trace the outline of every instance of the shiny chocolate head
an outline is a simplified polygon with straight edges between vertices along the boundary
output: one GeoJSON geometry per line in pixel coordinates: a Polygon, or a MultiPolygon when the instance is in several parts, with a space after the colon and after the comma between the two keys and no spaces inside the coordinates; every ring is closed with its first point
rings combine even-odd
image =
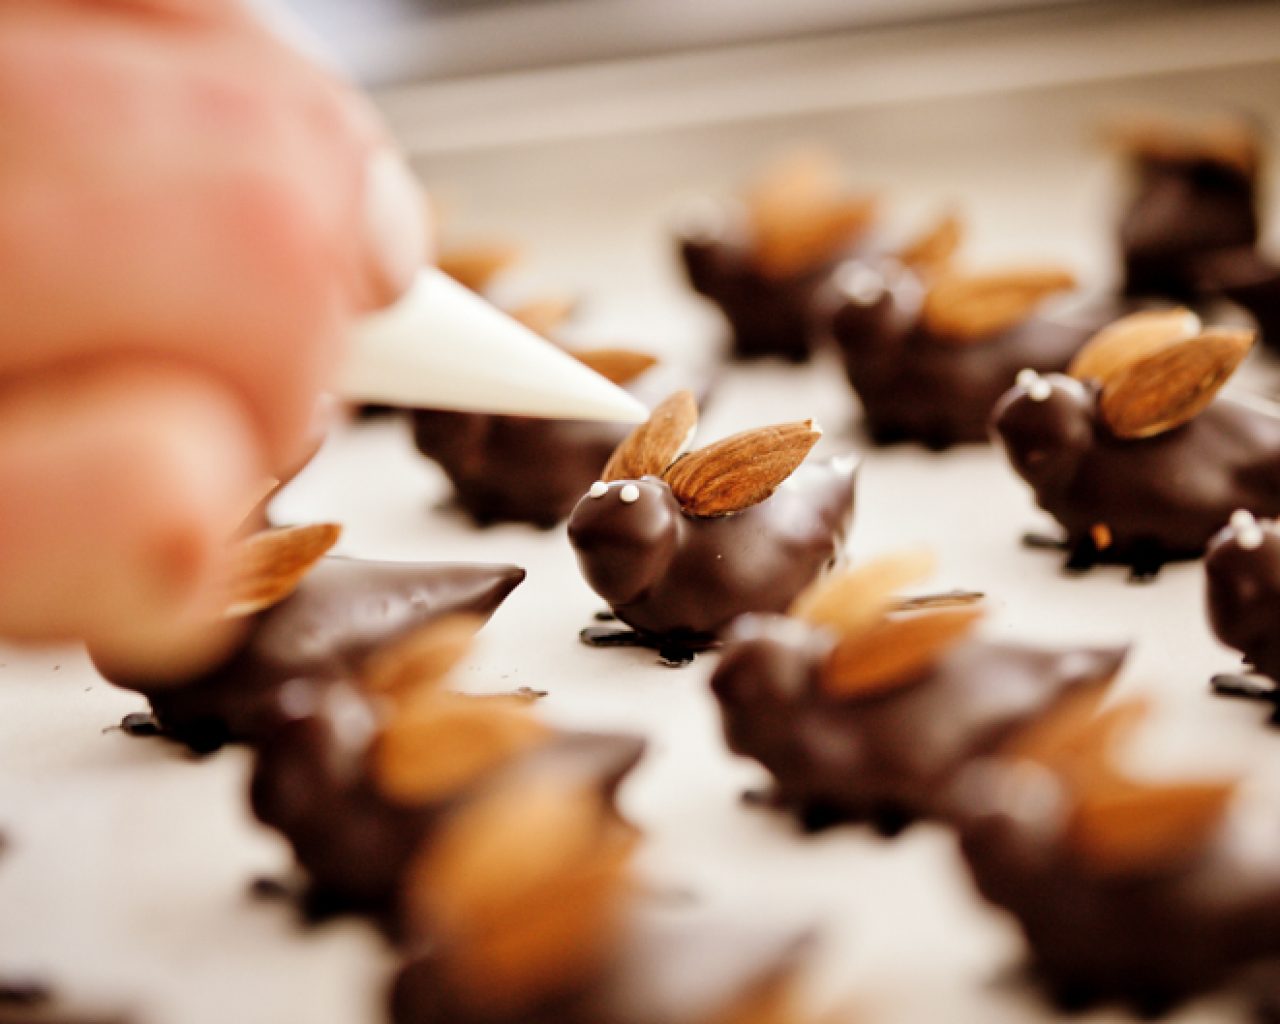
{"type": "Polygon", "coordinates": [[[1205,561],[1209,619],[1215,633],[1222,642],[1238,650],[1261,671],[1274,677],[1280,672],[1280,537],[1274,521],[1256,519],[1251,513],[1241,510],[1233,515],[1230,522],[1210,543],[1205,561]]]}
{"type": "Polygon", "coordinates": [[[633,481],[597,482],[579,502],[571,516],[568,531],[584,576],[591,587],[610,604],[626,604],[645,592],[667,572],[680,541],[682,513],[668,485],[654,476],[633,481]]]}
{"type": "Polygon", "coordinates": [[[1022,371],[1014,387],[999,400],[991,415],[991,428],[1004,444],[1014,469],[1037,490],[1066,484],[1074,474],[1080,458],[1094,441],[1093,396],[1087,385],[1061,374],[1040,375],[1034,371],[1022,371]]]}

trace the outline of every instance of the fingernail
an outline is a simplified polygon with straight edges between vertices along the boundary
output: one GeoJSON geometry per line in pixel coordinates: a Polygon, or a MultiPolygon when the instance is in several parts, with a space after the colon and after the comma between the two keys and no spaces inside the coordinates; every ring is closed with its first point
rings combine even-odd
{"type": "Polygon", "coordinates": [[[401,158],[389,149],[382,149],[371,155],[366,169],[364,214],[368,260],[377,295],[389,303],[405,292],[426,260],[428,247],[427,216],[423,190],[401,158]]]}

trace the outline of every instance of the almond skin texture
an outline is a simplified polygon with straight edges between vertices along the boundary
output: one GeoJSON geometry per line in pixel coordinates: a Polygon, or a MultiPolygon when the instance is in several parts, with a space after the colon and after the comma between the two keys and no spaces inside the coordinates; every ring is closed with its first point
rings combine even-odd
{"type": "Polygon", "coordinates": [[[687,446],[697,428],[698,416],[696,400],[690,391],[682,390],[670,396],[653,410],[648,421],[635,429],[617,448],[605,466],[601,479],[607,482],[640,478],[647,475],[660,476],[687,446]]]}
{"type": "Polygon", "coordinates": [[[823,670],[823,683],[829,694],[842,698],[861,698],[888,692],[915,681],[934,664],[946,650],[969,634],[982,614],[981,608],[965,607],[930,611],[885,621],[867,630],[841,640],[833,649],[823,670]]]}
{"type": "Polygon", "coordinates": [[[788,613],[817,626],[824,626],[843,636],[861,632],[879,623],[887,613],[896,607],[898,590],[931,576],[937,563],[931,553],[923,550],[900,552],[870,561],[856,568],[820,579],[798,597],[788,613]]]}
{"type": "Polygon", "coordinates": [[[572,354],[586,366],[615,384],[626,385],[657,364],[657,358],[647,353],[619,348],[602,348],[598,349],[577,351],[572,354]]]}
{"type": "Polygon", "coordinates": [[[1099,399],[1100,414],[1114,435],[1125,439],[1138,439],[1162,434],[1188,422],[1210,405],[1219,390],[1248,354],[1254,342],[1254,331],[1213,329],[1196,337],[1162,349],[1123,368],[1105,383],[1099,399]]]}
{"type": "Polygon", "coordinates": [[[1177,865],[1203,848],[1218,828],[1237,787],[1233,780],[1162,785],[1146,785],[1115,778],[1094,787],[1079,800],[1070,824],[1070,839],[1076,855],[1091,871],[1104,875],[1143,873],[1177,865]]]}
{"type": "Polygon", "coordinates": [[[913,240],[899,252],[901,262],[922,273],[935,276],[941,274],[952,261],[963,240],[965,226],[957,214],[951,213],[942,218],[926,232],[913,240]]]}
{"type": "Polygon", "coordinates": [[[439,684],[456,666],[469,651],[474,637],[484,622],[483,617],[463,614],[449,616],[431,623],[387,649],[376,651],[366,662],[361,683],[368,692],[387,695],[401,703],[425,694],[435,693],[439,684]]]}
{"type": "Polygon", "coordinates": [[[717,517],[741,511],[766,500],[783,481],[795,471],[821,436],[821,431],[810,420],[761,428],[737,434],[685,456],[672,465],[663,476],[682,508],[688,514],[701,517],[717,517]]]}
{"type": "Polygon", "coordinates": [[[939,340],[959,344],[971,344],[990,339],[1029,318],[1048,296],[1076,288],[1076,279],[1070,272],[1055,268],[1046,268],[975,274],[947,274],[937,281],[926,296],[922,315],[926,326],[939,340]]]}
{"type": "Polygon", "coordinates": [[[264,610],[289,597],[306,574],[336,543],[341,534],[341,527],[335,524],[310,524],[263,531],[238,542],[233,549],[228,598],[224,612],[225,617],[244,617],[264,610]]]}
{"type": "Polygon", "coordinates": [[[1133,363],[1197,335],[1201,327],[1199,319],[1195,314],[1183,308],[1138,312],[1122,318],[1105,327],[1081,348],[1070,364],[1068,375],[1080,380],[1094,380],[1104,383],[1133,363]]]}
{"type": "Polygon", "coordinates": [[[495,276],[520,260],[522,254],[517,246],[504,243],[492,243],[449,248],[441,252],[438,259],[439,269],[472,291],[483,292],[495,276]]]}
{"type": "Polygon", "coordinates": [[[530,716],[525,703],[515,699],[503,701],[496,698],[481,701],[455,694],[442,694],[406,709],[388,724],[374,746],[374,772],[380,791],[390,800],[408,806],[417,806],[445,799],[517,755],[543,742],[548,737],[548,728],[530,716]]]}

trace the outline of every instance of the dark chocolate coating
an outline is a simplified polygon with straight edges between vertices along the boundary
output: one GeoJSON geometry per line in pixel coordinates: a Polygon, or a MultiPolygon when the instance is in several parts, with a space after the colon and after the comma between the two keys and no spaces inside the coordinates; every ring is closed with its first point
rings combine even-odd
{"type": "Polygon", "coordinates": [[[291,680],[331,681],[356,679],[367,656],[434,620],[454,612],[488,617],[524,578],[524,570],[514,566],[454,563],[375,562],[329,556],[316,565],[289,598],[255,616],[240,647],[219,667],[194,680],[157,682],[108,677],[113,683],[145,694],[164,733],[198,751],[210,751],[230,742],[256,743],[288,718],[281,702],[281,689],[291,680]]]}
{"type": "Polygon", "coordinates": [[[739,360],[775,356],[797,364],[807,361],[823,341],[812,314],[814,298],[837,263],[864,248],[863,240],[854,240],[845,250],[797,275],[775,276],[762,272],[754,260],[753,243],[743,215],[728,203],[678,230],[679,254],[690,285],[719,308],[730,326],[732,355],[739,360]]]}
{"type": "Polygon", "coordinates": [[[749,611],[781,611],[840,554],[852,521],[857,464],[851,458],[803,465],[768,499],[734,515],[702,519],[683,513],[666,482],[655,477],[612,483],[602,497],[584,496],[569,519],[569,535],[585,578],[621,621],[648,637],[697,645],[711,640],[735,618],[749,611]],[[638,488],[639,499],[627,505],[619,496],[627,485],[638,488]]]}
{"type": "MultiPolygon", "coordinates": [[[[566,518],[588,487],[597,479],[611,455],[632,429],[626,424],[477,414],[435,410],[413,410],[414,438],[419,451],[439,464],[452,483],[459,503],[479,525],[508,521],[525,522],[548,529],[566,518]]],[[[651,407],[682,386],[678,375],[661,366],[648,370],[626,388],[651,407]]]]}
{"type": "MultiPolygon", "coordinates": [[[[348,686],[311,686],[309,703],[261,744],[251,784],[251,804],[259,820],[283,833],[310,881],[312,904],[328,911],[360,911],[387,918],[394,914],[405,868],[434,828],[466,792],[456,794],[449,800],[410,806],[385,798],[373,778],[370,755],[378,728],[366,701],[348,686]]],[[[563,733],[493,772],[570,771],[581,775],[600,785],[610,798],[642,753],[643,742],[633,737],[563,733]]]]}
{"type": "Polygon", "coordinates": [[[1124,648],[1054,650],[972,641],[957,644],[917,680],[886,693],[859,698],[837,697],[825,689],[820,672],[836,638],[829,632],[783,616],[750,616],[738,621],[710,684],[720,704],[726,740],[733,752],[758,760],[774,777],[778,802],[811,823],[872,822],[895,826],[941,814],[940,796],[961,767],[996,748],[1013,731],[1041,715],[1075,688],[1108,680],[1117,672],[1126,652],[1124,648]]]}
{"type": "Polygon", "coordinates": [[[1190,422],[1154,437],[1130,440],[1117,439],[1101,420],[1097,407],[1097,388],[1057,374],[1042,378],[1051,388],[1048,398],[1036,402],[1022,384],[1012,388],[993,412],[993,427],[1004,443],[1013,468],[1031,485],[1039,504],[1065,527],[1069,548],[1091,544],[1090,531],[1095,524],[1105,524],[1111,533],[1112,545],[1096,553],[1098,561],[1135,565],[1200,557],[1211,537],[1237,508],[1270,518],[1280,512],[1280,418],[1222,396],[1190,422]]]}
{"type": "Polygon", "coordinates": [[[860,400],[869,436],[880,445],[912,440],[937,451],[959,444],[984,444],[990,440],[988,424],[992,408],[1025,367],[1044,373],[1064,370],[1080,347],[1106,324],[1129,310],[1112,300],[1036,315],[987,339],[961,343],[938,339],[920,319],[925,286],[916,274],[893,259],[850,261],[833,274],[831,292],[822,303],[830,307],[830,332],[840,349],[849,381],[860,400]]]}
{"type": "Polygon", "coordinates": [[[1280,680],[1280,537],[1272,528],[1259,525],[1261,544],[1255,548],[1242,547],[1236,530],[1227,527],[1211,541],[1205,560],[1209,619],[1215,634],[1224,643],[1241,652],[1247,662],[1272,679],[1280,680]]]}
{"type": "MultiPolygon", "coordinates": [[[[1037,767],[993,759],[956,787],[956,822],[966,863],[981,894],[1016,917],[1031,948],[1037,972],[1061,1002],[1077,1006],[1108,998],[1124,1000],[1149,1013],[1159,1012],[1180,999],[1216,987],[1245,965],[1280,954],[1280,846],[1262,850],[1239,830],[1222,825],[1203,848],[1179,862],[1106,876],[1082,863],[1063,833],[1071,802],[1050,772],[1037,767]]],[[[1245,833],[1280,837],[1280,822],[1273,809],[1259,806],[1247,809],[1269,818],[1264,833],[1248,828],[1245,833]]]]}
{"type": "Polygon", "coordinates": [[[1254,177],[1239,169],[1205,159],[1185,161],[1145,159],[1138,162],[1136,191],[1119,227],[1119,239],[1124,265],[1126,294],[1159,295],[1190,302],[1199,292],[1198,259],[1219,250],[1253,246],[1259,236],[1254,177]]]}
{"type": "Polygon", "coordinates": [[[1202,291],[1220,294],[1242,306],[1253,317],[1262,342],[1275,350],[1280,350],[1280,266],[1253,248],[1240,248],[1213,253],[1199,261],[1197,265],[1202,291]]]}

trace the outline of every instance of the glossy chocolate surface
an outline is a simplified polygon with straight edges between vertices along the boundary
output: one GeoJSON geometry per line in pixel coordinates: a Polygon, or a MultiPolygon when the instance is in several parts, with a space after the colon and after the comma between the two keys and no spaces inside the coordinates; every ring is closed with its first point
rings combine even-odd
{"type": "Polygon", "coordinates": [[[1128,295],[1158,295],[1188,302],[1200,292],[1197,262],[1210,252],[1254,245],[1259,234],[1254,177],[1240,169],[1210,160],[1172,160],[1140,159],[1136,165],[1137,181],[1133,197],[1118,229],[1128,295]]]}
{"type": "Polygon", "coordinates": [[[1274,680],[1280,680],[1280,536],[1271,525],[1260,523],[1245,533],[1243,544],[1241,531],[1227,527],[1211,541],[1205,560],[1208,612],[1213,631],[1222,642],[1241,652],[1246,662],[1274,680]]]}
{"type": "Polygon", "coordinates": [[[1221,295],[1243,307],[1253,318],[1263,343],[1275,350],[1280,350],[1280,265],[1251,247],[1216,252],[1200,260],[1196,266],[1203,291],[1221,295]]]}
{"type": "Polygon", "coordinates": [[[1053,307],[991,337],[962,343],[937,338],[920,318],[925,288],[917,274],[891,258],[851,261],[837,270],[822,304],[829,308],[830,333],[839,347],[849,380],[862,405],[867,431],[876,443],[917,442],[937,451],[959,444],[987,444],[991,409],[1025,367],[1045,373],[1064,370],[1078,349],[1107,323],[1130,310],[1124,302],[1108,301],[1053,307]]]}
{"type": "Polygon", "coordinates": [[[1156,569],[1162,562],[1200,557],[1209,540],[1238,508],[1269,518],[1280,512],[1280,417],[1222,396],[1189,423],[1154,437],[1132,440],[1117,439],[1101,421],[1097,406],[1097,388],[1056,374],[1042,379],[1050,386],[1046,397],[1038,402],[1021,383],[1009,391],[993,413],[993,427],[1003,441],[1013,467],[1034,490],[1037,502],[1066,529],[1068,547],[1078,559],[1083,551],[1093,560],[1156,569]],[[1090,533],[1098,523],[1106,526],[1111,544],[1100,550],[1090,533]]]}
{"type": "Polygon", "coordinates": [[[644,743],[634,737],[569,733],[557,735],[445,800],[412,805],[391,800],[378,788],[370,756],[379,728],[366,699],[348,687],[336,684],[309,687],[292,702],[292,718],[261,745],[251,784],[251,802],[258,819],[283,833],[310,882],[310,908],[319,913],[355,911],[373,914],[399,932],[395,919],[402,879],[408,863],[456,803],[500,772],[572,771],[599,785],[610,798],[642,753],[644,743]]]}
{"type": "Polygon", "coordinates": [[[935,817],[944,811],[938,800],[961,767],[993,749],[1013,731],[1042,714],[1073,689],[1113,677],[1125,655],[1124,648],[1057,650],[970,641],[955,646],[915,681],[886,693],[855,698],[834,696],[822,685],[822,667],[835,642],[832,633],[783,616],[748,616],[738,622],[710,684],[720,704],[726,741],[733,752],[756,759],[774,776],[776,801],[813,827],[852,821],[869,821],[890,832],[920,817],[935,817]]]}
{"type": "Polygon", "coordinates": [[[1159,1013],[1177,1000],[1214,987],[1251,962],[1280,953],[1280,823],[1271,807],[1257,806],[1242,809],[1257,816],[1248,823],[1226,820],[1203,847],[1172,863],[1105,874],[1082,863],[1064,833],[1071,803],[1051,773],[1023,762],[1018,767],[995,759],[978,767],[956,789],[956,819],[963,854],[981,894],[1016,917],[1031,948],[1035,970],[1062,1004],[1078,1008],[1102,999],[1121,999],[1150,1014],[1159,1013]]]}
{"type": "MultiPolygon", "coordinates": [[[[413,410],[412,417],[417,449],[440,465],[452,483],[458,503],[480,525],[506,521],[525,522],[548,529],[566,518],[631,428],[624,424],[476,414],[434,410],[413,410]]],[[[641,375],[627,389],[651,406],[679,388],[678,375],[659,366],[641,375]]]]}
{"type": "Polygon", "coordinates": [[[199,678],[160,684],[111,677],[111,682],[146,694],[164,734],[199,751],[209,751],[229,742],[255,743],[288,718],[281,702],[282,688],[293,679],[317,682],[354,681],[368,655],[444,615],[463,612],[488,617],[524,578],[524,570],[510,565],[380,562],[331,557],[319,561],[289,598],[254,617],[248,633],[238,650],[223,665],[199,678]]]}
{"type": "Polygon", "coordinates": [[[690,285],[720,308],[730,327],[732,356],[741,360],[772,356],[796,363],[806,362],[823,341],[812,314],[814,299],[836,264],[867,247],[865,240],[856,240],[844,251],[798,274],[777,277],[764,273],[755,262],[753,242],[743,214],[730,203],[699,209],[678,231],[679,254],[690,285]]]}
{"type": "Polygon", "coordinates": [[[647,636],[696,645],[711,640],[738,615],[753,611],[781,611],[839,555],[852,523],[856,461],[839,459],[802,465],[770,498],[741,512],[717,518],[698,518],[683,513],[666,482],[654,477],[611,483],[600,497],[584,496],[569,519],[569,536],[587,583],[609,604],[618,619],[647,636]],[[635,487],[638,499],[628,504],[621,496],[627,487],[635,487]]]}

